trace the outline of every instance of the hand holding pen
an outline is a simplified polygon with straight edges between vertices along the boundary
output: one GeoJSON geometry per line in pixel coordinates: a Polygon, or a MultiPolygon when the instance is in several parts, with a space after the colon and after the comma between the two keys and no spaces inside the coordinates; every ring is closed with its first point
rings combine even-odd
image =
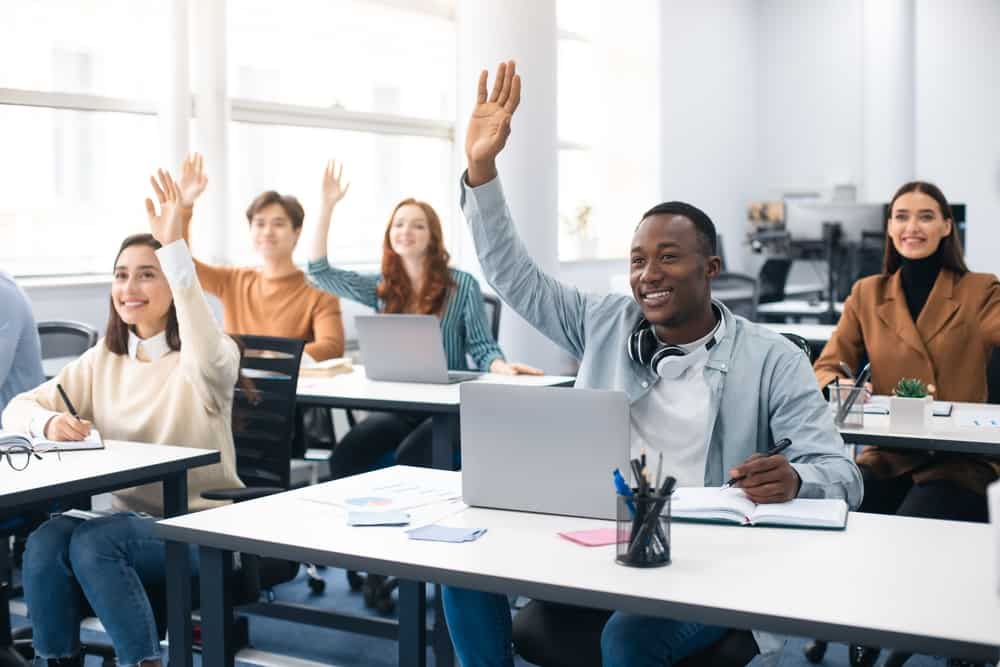
{"type": "Polygon", "coordinates": [[[792,444],[790,439],[784,438],[776,443],[764,453],[755,453],[743,463],[730,470],[730,479],[725,486],[741,488],[753,503],[774,503],[785,502],[797,496],[801,482],[798,474],[782,452],[792,444]]]}
{"type": "Polygon", "coordinates": [[[80,418],[61,385],[57,384],[57,389],[69,412],[56,415],[47,422],[43,430],[43,436],[52,441],[83,441],[91,432],[91,422],[80,418]]]}

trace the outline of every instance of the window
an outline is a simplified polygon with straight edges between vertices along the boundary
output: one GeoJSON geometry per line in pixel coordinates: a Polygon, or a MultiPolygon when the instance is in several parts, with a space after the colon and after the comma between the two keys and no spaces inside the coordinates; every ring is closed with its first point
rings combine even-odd
{"type": "Polygon", "coordinates": [[[560,260],[625,257],[634,226],[642,212],[653,205],[658,188],[657,153],[658,86],[657,5],[655,0],[634,0],[628,3],[614,3],[609,0],[557,0],[557,17],[560,33],[558,48],[558,90],[560,260]]]}
{"type": "Polygon", "coordinates": [[[305,208],[306,218],[303,234],[296,252],[296,261],[305,262],[318,206],[321,177],[327,160],[333,158],[344,163],[344,178],[351,183],[349,192],[335,209],[328,247],[331,263],[380,263],[384,231],[393,207],[402,199],[411,196],[430,203],[438,213],[446,230],[451,226],[451,212],[457,186],[451,175],[451,140],[303,127],[234,123],[231,140],[233,210],[238,211],[239,231],[230,235],[233,240],[232,257],[236,263],[250,264],[254,263],[244,212],[251,199],[264,190],[271,189],[296,196],[305,208]]]}

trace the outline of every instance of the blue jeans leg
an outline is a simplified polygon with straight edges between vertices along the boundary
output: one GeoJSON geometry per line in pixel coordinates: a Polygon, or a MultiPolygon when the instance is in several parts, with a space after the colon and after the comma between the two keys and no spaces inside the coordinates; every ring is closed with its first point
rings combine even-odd
{"type": "Polygon", "coordinates": [[[80,650],[79,625],[82,618],[83,596],[72,570],[69,555],[69,550],[72,534],[82,521],[60,516],[45,522],[28,536],[23,562],[22,577],[25,598],[32,621],[34,651],[41,658],[66,658],[76,655],[80,650]]]}
{"type": "Polygon", "coordinates": [[[445,586],[442,590],[443,606],[451,638],[461,665],[465,667],[513,667],[512,625],[508,599],[502,595],[445,586]]]}
{"type": "Polygon", "coordinates": [[[605,626],[601,636],[602,659],[603,667],[668,667],[716,642],[726,633],[728,629],[693,623],[615,612],[605,626]]]}
{"type": "MultiPolygon", "coordinates": [[[[73,532],[69,548],[69,556],[74,574],[88,601],[112,639],[120,666],[135,665],[144,660],[160,659],[159,639],[154,616],[145,588],[165,582],[165,544],[152,534],[154,519],[130,513],[121,513],[83,522],[73,532]]],[[[191,555],[192,574],[197,574],[197,559],[191,555]]]]}

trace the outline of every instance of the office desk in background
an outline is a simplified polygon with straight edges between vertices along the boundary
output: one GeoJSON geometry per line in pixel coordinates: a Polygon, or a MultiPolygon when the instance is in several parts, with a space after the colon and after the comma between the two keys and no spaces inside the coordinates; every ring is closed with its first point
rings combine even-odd
{"type": "MultiPolygon", "coordinates": [[[[831,315],[827,312],[828,302],[824,301],[812,302],[804,300],[787,300],[762,304],[758,305],[758,316],[762,319],[767,319],[771,321],[788,318],[798,322],[803,318],[812,318],[822,320],[831,315]]],[[[834,305],[835,311],[834,316],[837,320],[843,311],[844,302],[838,302],[834,305]]],[[[832,324],[836,321],[822,322],[828,324],[832,324]]]]}
{"type": "MultiPolygon", "coordinates": [[[[488,529],[476,542],[458,544],[412,541],[398,528],[349,528],[340,509],[304,499],[324,490],[335,493],[336,482],[158,522],[156,531],[163,538],[201,545],[201,599],[225,600],[226,577],[233,550],[395,575],[410,581],[425,581],[560,602],[705,623],[960,657],[996,659],[1000,600],[987,583],[993,556],[990,525],[851,513],[846,531],[797,530],[675,523],[671,528],[672,565],[648,571],[616,565],[614,546],[586,548],[558,538],[556,532],[613,526],[614,522],[508,511],[469,509],[441,521],[445,525],[488,529]],[[290,513],[304,518],[300,521],[286,521],[290,513]]],[[[403,602],[414,591],[409,584],[400,590],[400,665],[425,665],[423,609],[403,602]]],[[[231,638],[222,630],[230,609],[214,608],[202,614],[205,664],[232,666],[231,638]]],[[[373,485],[402,480],[439,485],[461,473],[397,467],[365,474],[373,485]]]]}
{"type": "MultiPolygon", "coordinates": [[[[297,403],[347,409],[360,409],[369,411],[427,413],[432,416],[433,447],[432,466],[441,469],[452,469],[454,444],[458,436],[460,383],[442,384],[372,381],[365,375],[363,366],[354,366],[353,372],[328,378],[298,378],[297,403]]],[[[489,382],[527,386],[571,386],[576,379],[570,376],[511,376],[488,373],[470,382],[489,382]]]]}
{"type": "MultiPolygon", "coordinates": [[[[98,450],[42,454],[42,460],[34,459],[24,471],[14,471],[4,462],[0,462],[0,517],[38,506],[47,506],[58,499],[103,493],[153,482],[162,482],[165,516],[183,515],[188,509],[187,473],[189,469],[218,463],[221,459],[218,451],[142,443],[108,440],[104,450],[98,450]]],[[[191,635],[190,571],[186,544],[167,543],[168,620],[174,637],[191,635]]],[[[176,667],[191,667],[192,661],[189,646],[183,654],[184,642],[170,646],[170,664],[176,667]]],[[[0,630],[0,651],[11,649],[9,619],[0,630]]],[[[7,602],[4,598],[4,614],[7,602]]]]}
{"type": "Polygon", "coordinates": [[[847,443],[861,445],[874,445],[893,448],[930,450],[944,452],[1000,456],[1000,427],[963,426],[963,415],[979,415],[990,416],[1000,421],[1000,405],[954,402],[951,417],[932,417],[930,430],[919,433],[904,433],[890,429],[890,419],[888,415],[864,414],[864,426],[859,428],[841,428],[840,432],[847,443]]]}

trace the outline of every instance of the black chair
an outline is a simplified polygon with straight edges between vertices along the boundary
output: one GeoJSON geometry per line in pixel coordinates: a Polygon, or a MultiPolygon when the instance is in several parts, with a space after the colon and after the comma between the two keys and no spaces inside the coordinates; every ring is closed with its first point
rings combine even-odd
{"type": "Polygon", "coordinates": [[[494,340],[498,340],[502,303],[498,296],[490,294],[483,294],[484,307],[487,320],[490,324],[491,332],[493,336],[494,340]]]}
{"type": "MultiPolygon", "coordinates": [[[[41,353],[43,361],[58,358],[77,357],[95,345],[98,339],[98,331],[82,322],[68,320],[64,321],[39,321],[37,325],[41,346],[41,353]]],[[[46,377],[55,376],[46,368],[46,377]]]]}
{"type": "Polygon", "coordinates": [[[782,335],[796,345],[800,349],[803,351],[807,358],[812,364],[813,358],[813,354],[811,346],[807,339],[797,334],[787,332],[783,332],[782,335]]]}
{"type": "Polygon", "coordinates": [[[785,289],[792,262],[787,258],[769,258],[762,265],[758,275],[760,284],[759,303],[781,302],[785,297],[785,289]]]}
{"type": "Polygon", "coordinates": [[[759,286],[757,280],[751,276],[745,274],[729,272],[722,272],[712,280],[713,297],[725,304],[733,313],[740,315],[751,321],[757,321],[757,310],[759,295],[759,286]]]}

